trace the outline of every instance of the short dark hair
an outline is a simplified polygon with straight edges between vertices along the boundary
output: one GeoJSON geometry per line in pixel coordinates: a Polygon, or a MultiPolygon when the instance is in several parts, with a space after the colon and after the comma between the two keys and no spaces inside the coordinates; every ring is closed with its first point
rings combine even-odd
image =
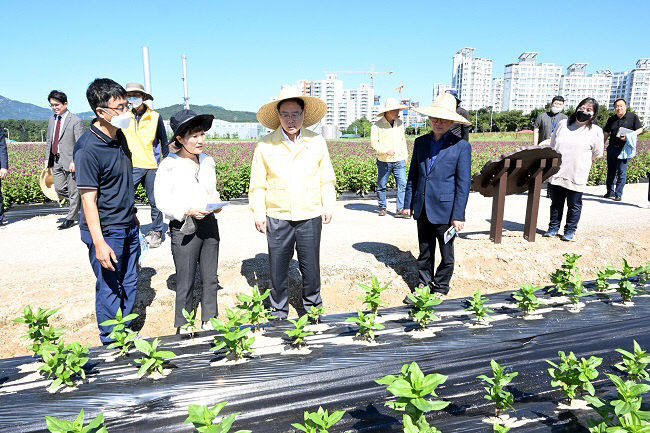
{"type": "Polygon", "coordinates": [[[305,104],[303,100],[299,98],[295,98],[290,98],[280,101],[276,106],[277,111],[279,111],[281,106],[285,103],[290,102],[294,102],[298,104],[304,112],[304,108],[305,104]]]}
{"type": "Polygon", "coordinates": [[[96,114],[96,108],[101,107],[106,107],[111,99],[126,99],[127,95],[126,91],[119,83],[107,78],[98,78],[89,84],[86,94],[87,99],[92,111],[96,114]]]}
{"type": "Polygon", "coordinates": [[[589,121],[588,126],[590,129],[592,125],[597,123],[598,118],[599,105],[597,101],[593,98],[587,97],[580,102],[576,107],[576,111],[570,116],[568,120],[568,124],[572,124],[576,122],[577,118],[576,117],[576,113],[580,107],[586,104],[592,105],[594,113],[589,121]]]}
{"type": "Polygon", "coordinates": [[[558,96],[553,97],[551,103],[552,105],[555,101],[559,101],[563,103],[565,102],[565,99],[561,96],[558,95],[558,96]]]}
{"type": "Polygon", "coordinates": [[[58,101],[62,104],[66,104],[68,102],[67,95],[64,93],[58,90],[52,90],[49,94],[47,99],[49,103],[50,99],[54,99],[58,101]]]}
{"type": "Polygon", "coordinates": [[[626,106],[627,106],[627,103],[625,99],[623,98],[619,98],[615,100],[613,105],[615,106],[618,101],[623,101],[626,106]]]}

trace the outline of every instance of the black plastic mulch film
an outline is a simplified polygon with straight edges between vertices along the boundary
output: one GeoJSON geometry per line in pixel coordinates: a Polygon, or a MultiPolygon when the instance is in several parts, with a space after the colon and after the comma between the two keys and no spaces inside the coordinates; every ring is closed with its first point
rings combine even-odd
{"type": "MultiPolygon", "coordinates": [[[[569,312],[565,305],[557,305],[540,320],[524,320],[506,292],[487,296],[496,318],[488,328],[470,328],[471,315],[463,310],[464,300],[458,299],[445,301],[434,309],[442,319],[428,326],[438,329],[434,336],[422,338],[406,315],[406,306],[381,310],[387,328],[377,332],[376,345],[350,344],[357,327],[342,322],[354,314],[332,315],[321,319],[330,328],[307,339],[310,354],[290,354],[272,353],[255,356],[240,364],[212,365],[224,355],[209,352],[214,332],[199,333],[193,341],[185,336],[162,337],[161,349],[174,351],[178,357],[171,361],[171,373],[162,379],[135,378],[138,368],[132,361],[140,355],[134,349],[128,358],[110,360],[109,355],[114,352],[100,347],[91,349],[86,381],[70,392],[48,393],[47,388],[50,382],[33,372],[34,358],[25,357],[0,360],[0,432],[46,432],[45,415],[72,420],[83,407],[88,420],[103,411],[109,432],[193,432],[192,425],[184,424],[189,404],[213,405],[224,400],[229,402],[220,415],[240,412],[232,430],[249,429],[255,432],[295,432],[290,423],[303,422],[303,412],[316,410],[320,406],[330,411],[343,410],[347,413],[330,432],[400,432],[402,415],[384,406],[390,394],[374,381],[388,374],[397,374],[403,364],[416,360],[425,374],[440,373],[449,377],[437,390],[439,398],[452,402],[446,409],[427,414],[428,421],[443,432],[492,432],[491,425],[481,420],[494,414],[494,405],[484,399],[483,383],[475,377],[481,374],[491,375],[490,358],[519,373],[508,388],[515,396],[515,411],[507,412],[512,417],[529,419],[526,424],[511,431],[544,432],[587,432],[575,413],[556,409],[562,395],[551,387],[545,359],[557,360],[557,351],[573,352],[580,357],[596,356],[604,358],[595,384],[597,395],[613,395],[614,387],[603,373],[614,373],[613,365],[621,359],[615,348],[631,350],[633,338],[644,348],[650,348],[650,295],[635,296],[635,307],[618,306],[619,297],[616,293],[582,298],[586,305],[579,313],[569,312]]],[[[291,325],[275,322],[266,326],[265,338],[282,338],[291,325]]]]}

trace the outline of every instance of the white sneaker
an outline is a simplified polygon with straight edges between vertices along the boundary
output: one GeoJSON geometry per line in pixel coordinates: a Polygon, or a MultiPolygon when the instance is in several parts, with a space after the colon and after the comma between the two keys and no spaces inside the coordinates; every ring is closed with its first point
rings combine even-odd
{"type": "Polygon", "coordinates": [[[202,331],[210,331],[214,330],[214,329],[210,321],[204,321],[206,322],[202,322],[202,328],[201,326],[202,331]]]}

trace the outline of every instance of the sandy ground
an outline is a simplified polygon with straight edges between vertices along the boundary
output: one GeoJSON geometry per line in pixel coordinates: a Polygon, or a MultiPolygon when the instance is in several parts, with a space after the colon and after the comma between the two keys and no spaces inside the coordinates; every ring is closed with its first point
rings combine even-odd
{"type": "MultiPolygon", "coordinates": [[[[595,278],[595,268],[607,264],[619,265],[623,256],[634,266],[650,261],[650,210],[638,206],[646,203],[648,184],[626,185],[624,201],[618,203],[601,198],[605,187],[591,187],[584,197],[584,207],[575,243],[540,237],[548,222],[550,199],[541,199],[536,243],[527,242],[522,235],[526,202],[526,194],[507,197],[503,241],[497,245],[488,240],[492,200],[473,192],[470,196],[465,229],[456,241],[456,262],[450,297],[467,297],[477,288],[486,293],[515,289],[526,280],[539,285],[550,283],[548,276],[561,262],[563,252],[575,252],[583,255],[578,264],[585,280],[595,278]]],[[[60,210],[40,207],[17,207],[6,214],[10,223],[0,229],[0,357],[26,355],[25,326],[12,323],[25,306],[61,309],[49,321],[57,327],[65,328],[64,339],[91,345],[99,344],[94,311],[94,276],[89,265],[87,248],[80,240],[78,227],[62,231],[55,229],[63,214],[60,210]]],[[[376,201],[370,199],[338,200],[332,224],[323,228],[321,249],[322,293],[327,313],[350,312],[363,305],[359,299],[363,292],[356,283],[368,282],[374,274],[383,282],[393,282],[383,298],[392,305],[399,305],[407,292],[417,281],[415,259],[418,249],[415,221],[392,218],[395,200],[389,201],[389,217],[376,216],[376,201]]],[[[219,293],[219,312],[234,305],[237,295],[252,285],[269,286],[266,237],[256,232],[246,203],[240,202],[227,207],[219,216],[221,240],[219,270],[221,289],[219,293]]],[[[173,333],[174,271],[169,238],[160,247],[147,252],[140,274],[136,326],[142,336],[151,337],[173,333]]],[[[300,303],[300,274],[294,257],[290,269],[292,316],[300,303]]],[[[138,212],[143,224],[150,222],[148,207],[138,212]]]]}

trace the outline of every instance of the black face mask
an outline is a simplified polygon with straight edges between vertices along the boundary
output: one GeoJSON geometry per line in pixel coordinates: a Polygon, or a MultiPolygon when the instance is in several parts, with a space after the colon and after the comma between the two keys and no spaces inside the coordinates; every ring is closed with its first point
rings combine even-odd
{"type": "Polygon", "coordinates": [[[575,116],[576,114],[576,119],[580,122],[585,122],[591,119],[592,115],[587,113],[583,111],[576,111],[575,116]]]}

